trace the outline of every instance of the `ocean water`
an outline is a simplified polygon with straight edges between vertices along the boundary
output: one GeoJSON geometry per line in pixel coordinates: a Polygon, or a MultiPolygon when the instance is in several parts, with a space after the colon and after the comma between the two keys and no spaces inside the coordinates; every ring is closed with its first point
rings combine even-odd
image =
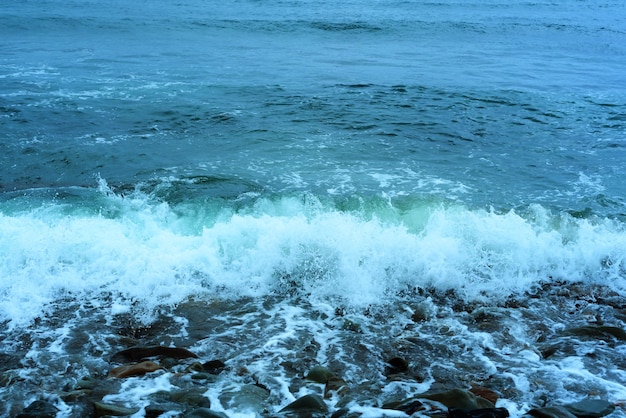
{"type": "MultiPolygon", "coordinates": [[[[84,417],[90,406],[64,396],[85,379],[106,378],[113,354],[137,344],[187,347],[205,361],[219,357],[228,368],[204,387],[170,369],[128,379],[101,397],[103,401],[139,410],[133,416],[144,416],[156,392],[196,385],[215,409],[234,417],[270,416],[298,397],[324,388],[302,379],[315,364],[325,366],[346,381],[350,394],[325,399],[331,413],[345,407],[355,416],[408,416],[402,412],[382,409],[383,404],[442,387],[486,386],[500,393],[498,404],[517,417],[530,409],[593,397],[619,404],[626,401],[626,344],[619,334],[580,333],[580,329],[625,329],[626,309],[626,3],[607,0],[438,0],[283,0],[183,1],[0,0],[0,384],[0,415],[14,416],[37,398],[56,404],[59,417],[84,417]],[[238,397],[252,381],[270,394],[256,405],[238,397]],[[387,360],[405,358],[410,369],[399,377],[386,374],[387,360]]],[[[620,406],[612,416],[626,416],[620,406]]]]}

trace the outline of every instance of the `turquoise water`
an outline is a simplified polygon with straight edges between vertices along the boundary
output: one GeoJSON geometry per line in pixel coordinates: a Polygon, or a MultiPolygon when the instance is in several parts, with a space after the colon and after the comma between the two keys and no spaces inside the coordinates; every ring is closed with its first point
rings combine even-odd
{"type": "MultiPolygon", "coordinates": [[[[371,326],[363,338],[373,346],[390,337],[384,325],[361,313],[368,309],[389,309],[395,318],[419,300],[441,314],[449,308],[444,299],[423,299],[425,294],[452,294],[462,302],[494,307],[549,286],[589,285],[620,298],[626,289],[626,164],[626,5],[608,1],[344,1],[251,1],[195,2],[0,1],[0,321],[6,329],[0,351],[21,353],[22,386],[0,388],[3,401],[15,409],[40,392],[26,359],[38,356],[52,343],[62,360],[47,359],[51,379],[73,359],[67,329],[87,329],[99,314],[108,325],[124,314],[145,325],[165,315],[190,319],[174,310],[190,301],[236,303],[262,310],[268,297],[278,306],[256,339],[280,338],[273,328],[283,320],[299,329],[324,329],[319,313],[341,306],[371,326]],[[66,327],[56,328],[41,319],[58,316],[66,327]],[[294,314],[292,296],[307,306],[294,314]]],[[[534,341],[539,319],[525,318],[514,348],[499,345],[505,338],[484,349],[491,353],[516,353],[529,364],[523,379],[569,379],[573,355],[547,367],[521,348],[534,341]]],[[[625,398],[623,376],[599,374],[591,386],[542,389],[575,400],[591,387],[614,402],[625,398]]],[[[326,351],[316,361],[328,360],[330,352],[348,352],[354,342],[324,330],[326,351]]],[[[508,398],[504,404],[515,415],[544,396],[537,392],[508,398]]],[[[552,318],[555,292],[532,304],[533,316],[552,318]]],[[[270,410],[277,411],[291,396],[283,383],[270,410]]],[[[244,362],[260,356],[250,348],[230,355],[244,362]]],[[[482,332],[465,329],[456,337],[481,342],[482,332]]],[[[503,370],[506,360],[490,358],[488,369],[503,370]]],[[[453,320],[461,331],[463,318],[430,318],[437,324],[453,320]]],[[[108,341],[101,352],[113,352],[125,343],[108,341]]],[[[103,368],[96,355],[89,356],[90,370],[103,368]]],[[[59,401],[65,417],[81,414],[59,401]]],[[[358,360],[346,374],[360,380],[358,360]]],[[[429,380],[404,390],[408,392],[427,389],[429,380]]],[[[614,357],[600,358],[598,368],[609,367],[614,357]]],[[[580,291],[567,302],[576,305],[587,291],[580,291]]],[[[624,327],[618,314],[610,314],[613,325],[624,327]]],[[[554,330],[563,326],[565,319],[552,319],[554,330]]],[[[514,323],[520,318],[514,309],[506,313],[514,323]]],[[[204,351],[201,339],[187,342],[204,351]]],[[[232,305],[222,316],[236,317],[232,305]]],[[[105,327],[99,333],[115,335],[114,329],[105,327]]]]}

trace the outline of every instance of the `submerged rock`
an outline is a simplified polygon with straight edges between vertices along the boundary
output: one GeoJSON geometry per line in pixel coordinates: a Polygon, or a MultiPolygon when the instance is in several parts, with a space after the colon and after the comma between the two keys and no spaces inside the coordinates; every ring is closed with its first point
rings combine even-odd
{"type": "Polygon", "coordinates": [[[597,339],[609,342],[615,340],[622,341],[626,341],[626,331],[622,328],[610,326],[584,326],[582,327],[572,328],[564,331],[564,334],[570,336],[574,336],[582,338],[597,339]]]}
{"type": "Polygon", "coordinates": [[[297,399],[293,402],[281,409],[280,412],[291,412],[295,413],[300,416],[311,416],[311,414],[320,413],[328,413],[328,408],[326,404],[322,398],[317,395],[313,394],[309,394],[297,399]]]}
{"type": "Polygon", "coordinates": [[[95,413],[97,417],[110,416],[129,416],[134,414],[138,412],[140,408],[133,408],[133,409],[105,403],[101,402],[94,402],[95,413]]]}
{"type": "Polygon", "coordinates": [[[323,384],[327,383],[330,378],[334,376],[332,372],[327,368],[323,366],[316,365],[308,372],[305,378],[308,380],[318,383],[322,383],[323,384]]]}
{"type": "Polygon", "coordinates": [[[234,406],[240,410],[254,411],[256,413],[262,415],[266,408],[266,401],[270,395],[270,391],[267,389],[255,384],[247,384],[230,391],[225,391],[218,396],[222,404],[223,405],[234,406]]]}
{"type": "Polygon", "coordinates": [[[202,364],[203,370],[207,372],[208,373],[216,375],[220,374],[226,367],[225,363],[223,361],[219,360],[211,360],[202,364]]]}
{"type": "Polygon", "coordinates": [[[51,403],[46,401],[40,400],[36,400],[26,407],[21,413],[17,415],[17,418],[55,418],[59,409],[51,403]]]}
{"type": "Polygon", "coordinates": [[[188,405],[192,407],[201,408],[210,408],[211,404],[209,399],[203,395],[205,391],[206,393],[206,389],[200,388],[187,388],[186,390],[182,390],[169,393],[169,399],[174,402],[188,405]]]}
{"type": "Polygon", "coordinates": [[[179,411],[183,408],[179,404],[171,402],[167,403],[166,401],[162,403],[152,403],[145,407],[145,418],[156,418],[161,416],[166,413],[171,413],[175,411],[179,411]]]}
{"type": "Polygon", "coordinates": [[[325,385],[324,392],[324,398],[328,399],[335,393],[339,395],[345,395],[349,390],[347,383],[342,379],[338,377],[332,376],[334,377],[329,378],[325,385]]]}
{"type": "Polygon", "coordinates": [[[159,364],[149,361],[144,361],[136,364],[117,367],[110,370],[107,377],[110,378],[123,378],[127,377],[144,375],[144,374],[155,371],[161,368],[159,364]]]}
{"type": "Polygon", "coordinates": [[[198,408],[194,410],[185,414],[183,418],[228,418],[228,416],[221,412],[214,411],[208,408],[198,408]]]}
{"type": "Polygon", "coordinates": [[[551,407],[538,408],[530,410],[525,416],[526,417],[530,416],[540,418],[576,418],[576,416],[571,413],[563,407],[559,406],[549,406],[551,407]]]}
{"type": "Polygon", "coordinates": [[[405,373],[409,370],[409,366],[408,362],[404,359],[400,357],[394,357],[387,361],[387,366],[384,373],[387,377],[388,376],[396,374],[405,373]]]}
{"type": "Polygon", "coordinates": [[[509,417],[509,413],[507,409],[503,408],[492,408],[474,409],[470,410],[462,409],[451,408],[448,412],[448,417],[451,418],[505,418],[509,417]]]}
{"type": "Polygon", "coordinates": [[[402,401],[392,402],[387,403],[382,406],[383,409],[389,409],[394,410],[401,411],[407,414],[407,415],[411,415],[418,411],[425,410],[424,404],[420,401],[414,398],[410,398],[402,401]]]}
{"type": "Polygon", "coordinates": [[[18,380],[22,380],[16,372],[12,370],[9,370],[4,372],[0,373],[0,387],[7,387],[13,384],[18,380]]]}
{"type": "Polygon", "coordinates": [[[139,361],[151,357],[168,357],[176,359],[197,358],[199,357],[187,349],[174,347],[152,346],[146,347],[133,347],[129,349],[121,351],[113,355],[111,359],[112,362],[117,362],[122,363],[139,361]]]}
{"type": "Polygon", "coordinates": [[[457,389],[453,389],[445,392],[428,392],[415,396],[415,398],[427,399],[439,402],[450,409],[453,408],[467,410],[483,409],[486,408],[491,409],[496,408],[494,404],[486,399],[479,397],[468,391],[457,389]]]}
{"type": "Polygon", "coordinates": [[[564,405],[564,408],[578,417],[593,418],[602,417],[612,413],[615,409],[615,405],[605,400],[593,399],[584,399],[578,402],[564,405]]]}

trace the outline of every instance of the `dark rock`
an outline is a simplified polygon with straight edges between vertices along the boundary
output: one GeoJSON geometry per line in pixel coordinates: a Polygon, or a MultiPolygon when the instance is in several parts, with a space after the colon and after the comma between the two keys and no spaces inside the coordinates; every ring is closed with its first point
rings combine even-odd
{"type": "Polygon", "coordinates": [[[409,365],[407,361],[400,357],[395,357],[387,361],[388,366],[385,369],[385,375],[389,376],[390,375],[407,372],[409,368],[409,365]]]}
{"type": "Polygon", "coordinates": [[[333,413],[330,418],[341,418],[347,416],[348,412],[349,414],[349,409],[347,408],[341,408],[333,413]]]}
{"type": "Polygon", "coordinates": [[[548,345],[540,349],[541,358],[546,359],[550,357],[558,351],[559,349],[558,345],[548,345]]]}
{"type": "Polygon", "coordinates": [[[181,405],[171,402],[169,403],[152,403],[145,407],[145,418],[156,418],[161,416],[166,413],[174,411],[180,411],[183,409],[181,405]]]}
{"type": "Polygon", "coordinates": [[[551,406],[549,407],[532,409],[526,414],[533,417],[542,418],[576,418],[576,416],[571,413],[563,407],[559,406],[551,406]]]}
{"type": "Polygon", "coordinates": [[[129,362],[134,362],[153,357],[168,357],[176,359],[197,358],[199,357],[197,355],[186,349],[173,347],[153,346],[147,347],[135,347],[116,353],[111,359],[112,362],[118,362],[122,363],[129,362]]]}
{"type": "Polygon", "coordinates": [[[225,368],[226,367],[225,363],[220,360],[211,360],[207,362],[206,362],[202,365],[204,370],[205,371],[211,374],[212,374],[216,375],[221,373],[225,368]]]}
{"type": "Polygon", "coordinates": [[[94,402],[95,413],[96,417],[111,416],[129,416],[134,414],[138,412],[139,408],[132,409],[100,402],[94,402]]]}
{"type": "Polygon", "coordinates": [[[469,410],[463,409],[450,408],[448,412],[448,417],[451,418],[505,418],[509,417],[509,413],[507,409],[503,408],[486,408],[469,410]]]}
{"type": "Polygon", "coordinates": [[[466,409],[468,410],[488,408],[495,408],[495,405],[491,402],[475,395],[471,392],[459,389],[454,389],[444,392],[428,392],[415,396],[417,398],[427,399],[439,402],[448,408],[466,409]]]}
{"type": "Polygon", "coordinates": [[[183,418],[228,418],[228,416],[221,412],[214,411],[208,408],[198,408],[185,414],[183,418]]]}
{"type": "Polygon", "coordinates": [[[573,414],[580,418],[596,418],[605,416],[615,411],[615,405],[605,400],[593,399],[585,399],[575,403],[564,405],[564,408],[573,414]]]}
{"type": "Polygon", "coordinates": [[[306,379],[319,383],[326,384],[330,378],[333,377],[333,373],[325,367],[317,365],[310,370],[306,376],[306,379]]]}
{"type": "Polygon", "coordinates": [[[122,378],[134,376],[140,376],[157,370],[161,368],[159,364],[149,361],[144,361],[136,364],[117,367],[110,370],[107,377],[110,378],[122,378]]]}
{"type": "Polygon", "coordinates": [[[411,415],[418,411],[424,410],[425,408],[422,402],[414,398],[410,398],[405,400],[401,401],[387,403],[382,406],[383,409],[389,409],[401,411],[407,414],[407,415],[411,415]]]}
{"type": "Polygon", "coordinates": [[[584,326],[565,330],[563,334],[570,336],[575,336],[583,338],[599,339],[605,341],[614,341],[612,340],[626,341],[626,332],[622,328],[610,326],[584,326]]]}
{"type": "Polygon", "coordinates": [[[341,408],[333,413],[330,417],[331,418],[358,418],[362,416],[362,413],[358,412],[352,412],[352,414],[348,408],[341,408]]]}
{"type": "Polygon", "coordinates": [[[297,399],[293,402],[283,408],[280,412],[296,412],[300,414],[320,413],[324,413],[328,412],[328,408],[325,403],[323,399],[317,395],[313,394],[309,394],[297,399]]]}
{"type": "Polygon", "coordinates": [[[40,400],[36,400],[26,407],[21,413],[17,415],[17,418],[55,418],[59,409],[51,403],[46,401],[40,400]]]}

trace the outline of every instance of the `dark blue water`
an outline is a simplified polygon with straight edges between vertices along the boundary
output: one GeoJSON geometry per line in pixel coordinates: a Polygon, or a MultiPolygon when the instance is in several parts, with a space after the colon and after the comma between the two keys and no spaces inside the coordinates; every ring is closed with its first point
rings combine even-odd
{"type": "MultiPolygon", "coordinates": [[[[204,301],[277,298],[279,308],[258,338],[270,338],[280,320],[310,329],[329,325],[315,320],[328,306],[339,304],[357,312],[367,306],[389,307],[396,315],[405,315],[406,291],[453,292],[460,300],[493,305],[546,286],[596,286],[619,298],[626,289],[626,4],[614,1],[390,0],[304,1],[0,1],[0,321],[7,329],[0,351],[20,350],[25,359],[40,356],[48,343],[67,357],[41,360],[51,369],[49,379],[73,361],[66,329],[88,329],[97,310],[110,323],[123,314],[145,324],[191,299],[204,301]],[[294,293],[311,305],[295,314],[290,308],[294,293]],[[60,329],[40,321],[48,314],[68,320],[60,329]],[[34,329],[45,337],[28,346],[25,336],[34,329]]],[[[510,347],[506,335],[483,347],[488,370],[529,364],[515,384],[524,393],[525,382],[572,400],[592,389],[615,402],[626,397],[624,377],[593,372],[610,366],[615,357],[599,357],[597,365],[579,363],[575,355],[545,365],[524,349],[552,314],[553,299],[539,300],[510,347]],[[541,381],[570,380],[573,368],[589,371],[580,386],[543,387],[541,381]],[[511,364],[488,353],[519,354],[511,364]]],[[[14,410],[37,394],[37,370],[22,359],[22,385],[0,388],[0,395],[14,410]]],[[[517,414],[538,402],[540,391],[507,398],[505,406],[517,414]]],[[[387,327],[366,316],[372,328],[363,337],[373,346],[389,338],[387,327]]],[[[325,329],[332,341],[318,362],[353,345],[325,329]]],[[[483,341],[481,331],[463,330],[455,338],[483,341]]],[[[279,385],[274,412],[292,396],[279,385]]],[[[231,355],[245,362],[254,357],[247,348],[231,355]]],[[[66,417],[81,413],[59,400],[66,417]]],[[[424,303],[436,311],[448,309],[427,298],[424,303]]],[[[579,306],[586,289],[567,302],[579,306]]],[[[563,318],[550,322],[553,329],[563,329],[563,318]]],[[[611,316],[612,325],[624,327],[617,313],[611,316]]],[[[427,389],[428,379],[406,392],[427,389]]],[[[355,382],[363,379],[358,370],[349,369],[355,382]]],[[[506,313],[514,324],[519,318],[515,310],[506,313]]],[[[93,355],[88,367],[103,367],[93,355]]],[[[122,348],[119,341],[100,351],[122,348]]],[[[475,377],[474,365],[461,372],[475,377]]]]}

